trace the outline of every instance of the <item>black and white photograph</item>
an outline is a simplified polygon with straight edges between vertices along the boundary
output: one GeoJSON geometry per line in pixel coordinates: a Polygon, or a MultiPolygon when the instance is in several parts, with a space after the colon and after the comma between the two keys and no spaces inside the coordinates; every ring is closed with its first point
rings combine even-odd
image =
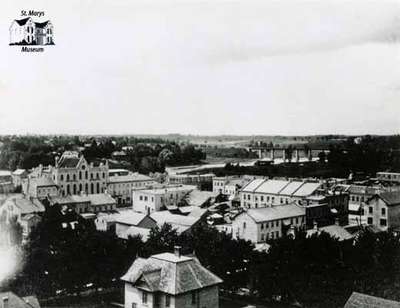
{"type": "Polygon", "coordinates": [[[0,5],[0,308],[400,308],[400,0],[1,0],[0,5]]]}

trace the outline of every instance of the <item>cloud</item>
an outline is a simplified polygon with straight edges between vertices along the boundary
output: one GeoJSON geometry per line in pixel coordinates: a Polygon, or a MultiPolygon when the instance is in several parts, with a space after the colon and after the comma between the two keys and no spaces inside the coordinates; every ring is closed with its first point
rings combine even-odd
{"type": "Polygon", "coordinates": [[[22,6],[32,6],[28,1],[15,2],[8,0],[7,4],[0,14],[3,44],[0,44],[0,52],[7,61],[0,61],[1,132],[120,133],[155,133],[172,132],[214,134],[223,133],[247,134],[354,133],[378,133],[399,132],[399,92],[391,90],[400,78],[398,33],[400,10],[398,1],[315,1],[291,0],[269,1],[247,0],[225,1],[187,1],[78,0],[56,3],[45,0],[38,0],[37,4],[54,23],[56,46],[50,47],[42,54],[23,54],[17,49],[7,45],[9,23],[18,13],[22,6]]]}

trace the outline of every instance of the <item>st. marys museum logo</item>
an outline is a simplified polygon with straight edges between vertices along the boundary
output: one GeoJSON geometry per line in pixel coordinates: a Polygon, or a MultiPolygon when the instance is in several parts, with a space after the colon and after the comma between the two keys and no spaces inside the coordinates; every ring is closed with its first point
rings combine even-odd
{"type": "Polygon", "coordinates": [[[21,19],[15,19],[11,24],[9,29],[10,35],[10,45],[18,46],[22,46],[21,52],[43,52],[45,46],[55,45],[54,42],[53,22],[44,19],[45,13],[42,11],[28,10],[30,11],[21,10],[21,19]]]}

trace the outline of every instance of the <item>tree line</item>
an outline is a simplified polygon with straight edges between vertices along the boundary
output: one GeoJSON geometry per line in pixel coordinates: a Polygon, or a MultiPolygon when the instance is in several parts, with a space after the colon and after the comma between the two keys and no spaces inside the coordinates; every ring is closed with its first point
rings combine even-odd
{"type": "Polygon", "coordinates": [[[142,173],[157,172],[164,172],[165,165],[179,165],[197,163],[206,158],[205,154],[202,150],[197,148],[190,144],[164,140],[158,138],[154,139],[146,138],[141,139],[132,137],[98,137],[84,138],[77,136],[4,136],[0,138],[0,169],[14,170],[18,168],[30,169],[39,165],[54,165],[55,158],[61,155],[64,151],[73,150],[80,151],[88,161],[95,161],[112,158],[112,153],[116,151],[121,151],[122,147],[127,147],[126,154],[122,165],[133,171],[137,171],[142,173]]]}
{"type": "Polygon", "coordinates": [[[81,293],[87,285],[104,288],[119,287],[119,279],[128,269],[136,257],[148,257],[154,254],[168,251],[172,252],[175,245],[181,246],[184,254],[194,254],[202,264],[224,280],[221,288],[227,291],[234,291],[245,287],[250,289],[253,296],[269,301],[278,299],[291,303],[297,302],[310,307],[341,307],[353,291],[399,300],[400,294],[397,287],[400,283],[400,237],[392,232],[385,232],[377,234],[367,230],[361,230],[355,240],[342,242],[326,233],[307,237],[303,231],[298,231],[295,237],[285,237],[269,242],[271,246],[268,252],[259,252],[254,250],[254,245],[243,240],[235,240],[225,233],[221,233],[205,224],[198,226],[188,233],[179,234],[168,224],[152,229],[146,243],[139,237],[131,237],[127,240],[118,239],[113,231],[105,232],[96,231],[93,223],[82,219],[72,211],[65,212],[56,205],[47,209],[40,224],[30,235],[29,240],[23,247],[22,252],[24,261],[18,274],[2,288],[10,288],[21,294],[37,294],[43,298],[49,297],[59,294],[81,293]]]}

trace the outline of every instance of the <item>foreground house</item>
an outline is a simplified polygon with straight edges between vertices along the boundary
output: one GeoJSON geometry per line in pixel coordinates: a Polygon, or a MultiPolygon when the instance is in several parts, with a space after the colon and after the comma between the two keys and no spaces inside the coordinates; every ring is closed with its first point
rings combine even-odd
{"type": "Polygon", "coordinates": [[[154,255],[148,258],[137,258],[128,271],[121,279],[125,282],[125,308],[159,307],[182,308],[198,307],[205,308],[219,308],[219,285],[223,281],[201,265],[197,258],[180,255],[180,247],[175,247],[175,253],[165,253],[154,255]]]}
{"type": "Polygon", "coordinates": [[[357,292],[353,292],[349,299],[347,301],[344,307],[345,308],[396,308],[400,307],[400,302],[385,299],[360,293],[357,292]]]}

